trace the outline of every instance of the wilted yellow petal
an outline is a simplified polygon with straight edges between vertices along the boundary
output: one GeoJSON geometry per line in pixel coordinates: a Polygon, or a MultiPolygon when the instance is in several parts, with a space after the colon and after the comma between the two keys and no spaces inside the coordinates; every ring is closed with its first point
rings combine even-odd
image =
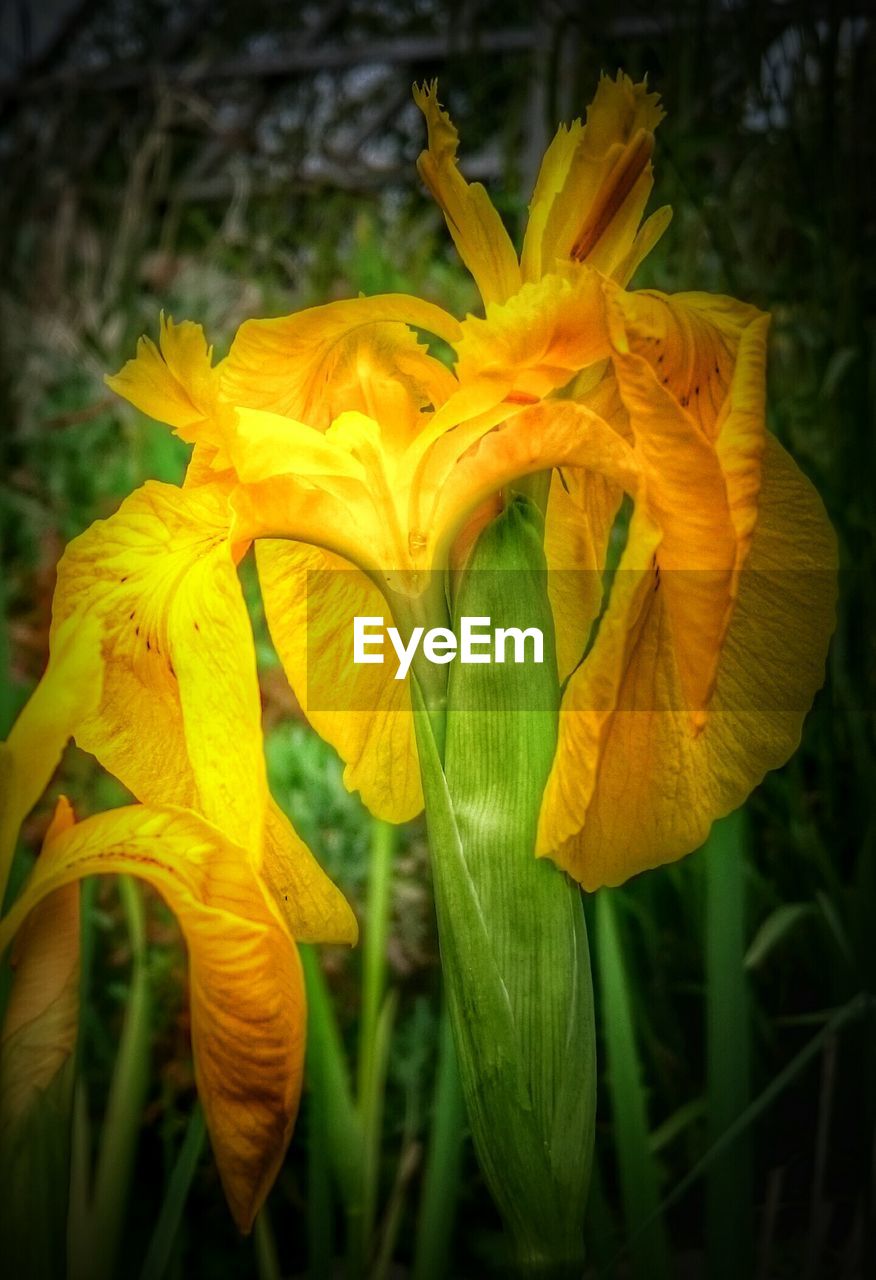
{"type": "Polygon", "coordinates": [[[678,858],[703,842],[713,821],[740,805],[767,771],[784,763],[798,746],[802,722],[823,677],[825,653],[834,624],[836,585],[836,542],[817,494],[775,440],[767,438],[758,521],[723,650],[708,721],[700,735],[692,736],[680,683],[665,594],[647,581],[630,608],[616,610],[614,594],[590,657],[571,678],[564,700],[556,759],[543,802],[537,850],[552,857],[588,889],[618,883],[641,870],[678,858]],[[611,614],[628,636],[617,680],[601,686],[598,708],[608,711],[597,742],[592,733],[596,695],[587,688],[589,663],[606,669],[617,639],[605,628],[611,614]],[[579,779],[596,777],[595,785],[585,789],[584,806],[577,802],[579,779]]]}
{"type": "Polygon", "coordinates": [[[277,1173],[292,1133],[302,1080],[305,1021],[305,1000],[297,948],[270,906],[246,853],[193,813],[176,809],[133,806],[98,815],[58,834],[47,843],[19,899],[0,925],[0,948],[4,949],[31,912],[49,895],[91,874],[119,873],[139,876],[161,893],[178,919],[189,949],[192,1033],[196,1078],[226,1195],[238,1226],[247,1232],[277,1173]]]}
{"type": "Polygon", "coordinates": [[[414,88],[414,99],[427,121],[428,147],[418,158],[418,169],[422,179],[444,214],[447,225],[461,258],[473,277],[485,303],[505,301],[517,291],[521,282],[520,270],[513,244],[483,185],[479,183],[468,184],[461,174],[457,164],[458,134],[449,117],[437,101],[437,83],[414,88]]]}
{"type": "Polygon", "coordinates": [[[393,656],[390,652],[383,664],[353,664],[353,617],[382,616],[390,626],[389,608],[379,590],[365,575],[340,558],[316,548],[292,542],[267,540],[257,543],[256,553],[265,610],[272,638],[295,694],[317,732],[334,746],[345,763],[344,781],[350,791],[359,791],[370,812],[388,821],[403,822],[419,812],[423,804],[407,680],[395,680],[393,656]]]}

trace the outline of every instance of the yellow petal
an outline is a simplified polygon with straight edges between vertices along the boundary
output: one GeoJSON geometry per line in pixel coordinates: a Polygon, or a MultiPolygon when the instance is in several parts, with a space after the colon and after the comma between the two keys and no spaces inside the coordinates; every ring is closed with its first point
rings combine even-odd
{"type": "Polygon", "coordinates": [[[340,557],[299,543],[266,540],[258,543],[256,553],[265,610],[272,638],[294,692],[318,734],[333,745],[345,763],[344,782],[350,791],[359,791],[370,812],[393,823],[408,820],[420,811],[423,804],[407,680],[396,681],[391,654],[383,664],[353,664],[353,617],[379,616],[391,625],[388,607],[376,585],[340,557]]]}
{"type": "Polygon", "coordinates": [[[59,566],[53,624],[55,630],[73,613],[86,611],[101,622],[105,682],[100,708],[77,727],[76,740],[142,800],[177,803],[192,808],[220,826],[236,842],[255,851],[261,848],[261,824],[267,793],[261,741],[261,710],[251,628],[228,538],[230,516],[225,492],[205,486],[184,490],[151,481],[129,497],[111,519],[97,522],[70,544],[59,566]]]}
{"type": "Polygon", "coordinates": [[[420,408],[441,402],[449,394],[453,379],[441,363],[428,355],[418,341],[412,326],[433,334],[452,344],[459,336],[459,323],[436,305],[403,294],[337,301],[277,319],[248,320],[239,328],[220,373],[223,396],[235,406],[267,411],[300,421],[323,432],[344,410],[356,410],[376,418],[375,401],[385,402],[388,395],[393,396],[392,415],[400,431],[412,431],[420,408]]]}
{"type": "Polygon", "coordinates": [[[610,533],[622,496],[619,486],[603,475],[568,467],[553,473],[546,515],[544,547],[548,571],[548,591],[554,619],[559,677],[563,682],[583,656],[592,625],[600,609],[603,593],[602,575],[610,533]]]}
{"type": "Polygon", "coordinates": [[[737,545],[724,474],[715,448],[693,418],[663,384],[650,363],[632,349],[626,330],[615,324],[620,290],[609,303],[613,343],[613,361],[620,394],[628,413],[637,456],[645,479],[642,497],[663,534],[658,553],[662,589],[675,642],[682,686],[696,726],[700,728],[712,693],[720,650],[729,621],[736,588],[737,545]]]}
{"type": "Polygon", "coordinates": [[[601,685],[599,708],[608,711],[598,741],[592,734],[595,695],[587,688],[589,663],[604,664],[617,639],[605,630],[606,614],[591,655],[571,678],[564,699],[557,756],[543,802],[538,845],[588,889],[618,883],[641,870],[678,858],[703,842],[713,821],[739,806],[767,771],[783,764],[799,744],[802,721],[823,678],[825,654],[834,623],[837,547],[819,497],[776,441],[768,437],[758,520],[723,650],[709,720],[699,737],[690,734],[663,590],[648,590],[625,612],[614,612],[627,638],[625,661],[616,681],[601,685]],[[595,778],[595,784],[578,799],[578,780],[595,778]]]}
{"type": "Polygon", "coordinates": [[[105,379],[108,386],[147,415],[172,426],[183,439],[191,441],[203,435],[205,423],[215,411],[218,388],[217,371],[212,366],[212,349],[206,342],[201,326],[190,321],[177,324],[161,315],[159,347],[145,336],[139,340],[136,357],[126,363],[118,373],[105,379]]]}
{"type": "Polygon", "coordinates": [[[314,943],[328,942],[355,945],[358,939],[358,924],[352,909],[342,894],[322,869],[313,854],[301,839],[275,801],[270,798],[266,814],[264,851],[260,871],[289,933],[299,942],[314,943]]]}
{"type": "Polygon", "coordinates": [[[584,126],[577,120],[567,129],[563,126],[548,149],[535,187],[521,258],[523,279],[531,282],[557,270],[558,264],[570,260],[589,263],[611,277],[629,273],[634,241],[653,182],[650,159],[654,144],[653,132],[663,115],[656,94],[649,94],[645,84],[635,84],[621,72],[615,80],[602,76],[584,126]]]}
{"type": "Polygon", "coordinates": [[[115,517],[95,524],[69,546],[59,566],[53,625],[59,636],[67,617],[83,610],[102,627],[104,669],[100,705],[77,723],[76,739],[141,800],[151,803],[174,803],[200,812],[250,853],[255,865],[270,862],[266,877],[277,890],[280,912],[305,935],[325,941],[349,941],[354,931],[348,906],[286,821],[270,811],[262,748],[261,709],[251,628],[228,537],[230,515],[224,486],[205,485],[186,490],[150,482],[125,501],[115,517]],[[302,889],[302,901],[286,902],[290,886],[302,889]]]}
{"type": "Polygon", "coordinates": [[[180,809],[133,806],[99,815],[55,836],[45,847],[24,890],[0,926],[0,949],[5,947],[32,910],[50,894],[88,875],[110,873],[133,874],[149,882],[165,899],[178,919],[189,949],[192,1033],[196,1078],[224,1188],[238,1227],[247,1232],[279,1169],[292,1132],[302,1080],[306,1002],[296,946],[271,909],[245,852],[196,815],[180,809]]]}
{"type": "Polygon", "coordinates": [[[687,412],[711,442],[716,440],[727,411],[726,404],[734,374],[740,361],[740,344],[746,334],[763,351],[769,318],[754,307],[724,296],[701,293],[682,293],[670,295],[648,290],[629,292],[611,290],[614,310],[622,314],[626,340],[630,350],[648,363],[660,382],[687,412]]]}
{"type": "MultiPolygon", "coordinates": [[[[34,909],[17,936],[13,958],[14,976],[0,1038],[0,1135],[8,1142],[10,1129],[22,1124],[70,1060],[75,1048],[79,1013],[79,887],[70,885],[55,891],[34,909]]],[[[46,845],[73,825],[73,814],[62,796],[45,840],[46,845]]]]}
{"type": "Polygon", "coordinates": [[[414,99],[426,119],[428,134],[428,147],[418,158],[418,170],[423,181],[442,211],[459,254],[475,281],[485,303],[505,301],[517,291],[521,282],[520,270],[513,244],[483,185],[479,183],[468,184],[462,176],[457,165],[458,134],[449,117],[437,101],[437,83],[414,88],[414,99]]]}
{"type": "Polygon", "coordinates": [[[468,516],[493,494],[519,477],[555,467],[581,468],[606,477],[626,491],[633,492],[641,482],[638,465],[630,447],[608,424],[583,406],[560,400],[546,402],[523,410],[486,435],[460,458],[437,497],[427,524],[435,530],[438,563],[445,563],[444,543],[452,541],[468,516]]]}
{"type": "Polygon", "coordinates": [[[5,744],[0,744],[0,767],[3,785],[0,789],[0,890],[5,887],[21,823],[45,790],[78,723],[95,709],[100,700],[102,679],[99,625],[87,616],[66,617],[57,630],[48,667],[15,723],[5,744]]]}
{"type": "MultiPolygon", "coordinates": [[[[250,484],[284,475],[312,478],[317,482],[337,477],[365,484],[366,472],[349,450],[327,433],[277,413],[241,407],[237,414],[237,426],[232,453],[237,474],[243,483],[250,484]]],[[[356,419],[368,423],[373,422],[357,412],[356,419]]]]}
{"type": "Polygon", "coordinates": [[[487,304],[486,319],[470,316],[461,324],[462,335],[456,346],[458,358],[457,373],[462,385],[484,376],[506,379],[510,399],[516,396],[536,400],[565,385],[580,369],[604,359],[609,353],[608,336],[604,320],[601,278],[594,272],[583,268],[567,278],[554,274],[524,287],[505,304],[487,304]]]}

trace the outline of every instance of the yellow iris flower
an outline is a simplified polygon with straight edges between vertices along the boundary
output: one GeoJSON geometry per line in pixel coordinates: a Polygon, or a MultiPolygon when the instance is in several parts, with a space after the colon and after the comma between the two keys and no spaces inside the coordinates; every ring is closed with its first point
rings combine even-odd
{"type": "Polygon", "coordinates": [[[248,1231],[283,1159],[292,1131],[302,1082],[306,1004],[296,940],[354,942],[357,928],[350,909],[268,795],[264,771],[253,643],[228,537],[228,515],[214,484],[191,494],[185,511],[173,487],[152,484],[130,498],[110,521],[99,522],[70,545],[58,572],[50,666],[0,752],[6,784],[0,815],[3,872],[7,871],[20,822],[44,789],[71,733],[145,802],[75,822],[62,801],[26,886],[0,924],[0,950],[17,935],[15,984],[4,1028],[0,1124],[6,1132],[14,1129],[73,1050],[79,910],[69,888],[87,874],[126,873],[145,879],[163,896],[178,918],[189,950],[192,1036],[196,1079],[226,1196],[240,1229],[248,1231]]]}
{"type": "Polygon", "coordinates": [[[428,125],[428,148],[419,159],[420,173],[444,213],[451,234],[485,301],[485,318],[468,317],[456,346],[459,379],[470,382],[486,378],[510,401],[561,396],[589,409],[629,444],[636,488],[614,475],[565,467],[553,474],[546,516],[546,546],[563,695],[558,749],[542,807],[537,852],[552,857],[589,889],[622,881],[637,871],[676,858],[701,844],[713,820],[738,806],[768,770],[784,763],[799,742],[801,722],[823,677],[824,656],[833,624],[837,549],[818,495],[765,427],[765,366],[768,317],[733,298],[625,290],[629,278],[670,222],[667,208],[640,223],[652,184],[653,132],[662,116],[656,96],[620,73],[615,81],[603,76],[585,123],[560,128],[545,156],[534,190],[520,260],[483,187],[465,182],[456,165],[457,133],[431,87],[414,91],[428,125]],[[609,539],[625,489],[636,502],[614,591],[597,629],[609,539]]]}
{"type": "Polygon", "coordinates": [[[0,759],[21,783],[15,809],[0,810],[0,851],[7,860],[21,816],[35,801],[71,732],[141,803],[76,824],[62,806],[29,882],[0,928],[4,945],[43,901],[92,871],[129,871],[150,881],[175,909],[190,947],[194,1044],[199,1084],[225,1186],[238,1223],[247,1228],[278,1166],[291,1130],[301,1077],[303,999],[295,940],[354,940],[353,915],[269,795],[265,775],[254,645],[236,568],[253,541],[268,624],[288,677],[314,726],[345,759],[345,780],[380,818],[410,819],[423,803],[408,681],[396,681],[391,667],[352,664],[352,618],[391,612],[401,628],[445,621],[445,571],[462,563],[474,532],[524,476],[547,473],[545,548],[563,694],[556,757],[543,799],[537,846],[590,889],[686,853],[796,746],[803,717],[820,680],[833,618],[836,549],[820,500],[763,423],[767,316],[729,298],[626,290],[633,271],[669,222],[664,209],[640,225],[652,182],[650,158],[661,113],[654,95],[622,76],[602,81],[586,121],[559,131],[544,158],[519,259],[483,187],[466,183],[456,165],[457,134],[431,89],[416,91],[430,137],[419,167],[484,298],[485,315],[458,321],[436,306],[404,295],[354,299],[240,327],[226,359],[215,364],[200,326],[162,319],[158,345],[147,341],[108,385],[195,446],[183,487],[149,482],[70,545],[58,570],[50,669],[0,759]],[[624,494],[634,505],[608,601],[604,573],[624,494]],[[424,332],[453,348],[453,371],[430,354],[424,332]],[[67,709],[49,734],[44,708],[56,696],[67,709]],[[30,769],[36,743],[45,769],[30,769]]]}

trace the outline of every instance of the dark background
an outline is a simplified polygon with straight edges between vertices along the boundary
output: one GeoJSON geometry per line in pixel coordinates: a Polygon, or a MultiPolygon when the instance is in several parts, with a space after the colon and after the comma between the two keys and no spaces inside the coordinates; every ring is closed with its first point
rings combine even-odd
{"type": "MultiPolygon", "coordinates": [[[[0,262],[0,416],[2,475],[4,730],[44,665],[54,565],[64,543],[146,478],[178,479],[186,452],[167,432],[111,398],[102,383],[157,326],[159,310],[201,321],[221,354],[240,320],[363,292],[413,290],[462,314],[477,298],[414,171],[426,130],[410,96],[411,81],[435,77],[461,134],[464,172],[485,181],[514,234],[520,234],[536,165],[558,121],[584,113],[601,70],[647,76],[669,112],[657,135],[655,206],[672,203],[676,218],[634,284],[731,293],[772,312],[769,424],[820,490],[839,538],[843,566],[839,620],[827,674],[796,757],[755,793],[734,833],[741,871],[729,888],[740,936],[720,927],[721,882],[706,851],[613,892],[623,968],[609,976],[596,947],[597,995],[620,980],[635,1034],[625,1050],[634,1076],[609,1066],[622,1009],[600,1000],[602,1061],[595,1189],[586,1221],[593,1275],[655,1277],[664,1246],[671,1276],[864,1277],[876,1272],[876,1061],[872,1011],[853,1001],[874,988],[874,575],[873,264],[876,62],[873,12],[866,3],[638,2],[507,4],[346,0],[317,4],[89,0],[39,4],[0,4],[0,262]],[[731,1106],[742,1116],[741,1136],[721,1159],[709,1156],[731,1106]],[[642,1105],[648,1126],[638,1145],[618,1119],[642,1105]],[[657,1218],[636,1237],[649,1186],[656,1188],[657,1218]],[[728,989],[744,1016],[721,1016],[728,989]],[[647,1184],[644,1199],[628,1181],[630,1168],[647,1184]]],[[[423,833],[416,823],[401,835],[393,881],[389,961],[397,1008],[389,1058],[380,1166],[383,1275],[406,1275],[415,1256],[423,1169],[432,1116],[440,979],[423,833]]],[[[208,1153],[201,1156],[167,1275],[196,1277],[325,1275],[327,1253],[344,1256],[343,1200],[313,1116],[314,1065],[298,1128],[256,1244],[235,1236],[208,1153]]],[[[148,977],[152,998],[150,1070],[130,1178],[121,1276],[145,1251],[193,1104],[182,949],[172,916],[147,895],[148,977]]],[[[262,671],[269,758],[275,792],[366,921],[369,819],[341,785],[337,760],[306,728],[273,655],[250,583],[262,671]]],[[[99,882],[85,896],[90,975],[82,1017],[83,1150],[94,1154],[135,965],[116,886],[99,882]]],[[[456,1220],[439,1272],[452,1277],[504,1273],[497,1221],[465,1141],[455,1184],[456,1220]]],[[[72,748],[49,798],[67,790],[81,815],[121,800],[123,792],[72,748]]],[[[359,1017],[360,956],[326,952],[320,959],[351,1055],[359,1017]]],[[[49,802],[27,824],[24,854],[38,846],[49,802]]]]}

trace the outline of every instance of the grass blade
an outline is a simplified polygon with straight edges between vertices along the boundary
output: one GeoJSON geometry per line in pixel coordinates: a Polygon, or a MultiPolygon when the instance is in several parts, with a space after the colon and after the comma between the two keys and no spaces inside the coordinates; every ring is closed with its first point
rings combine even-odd
{"type": "MultiPolygon", "coordinates": [[[[714,1144],[750,1102],[750,1026],[748,992],[745,968],[745,888],[747,841],[747,821],[743,809],[714,824],[704,850],[706,881],[706,948],[707,1114],[709,1141],[714,1144]]],[[[706,1191],[706,1238],[709,1275],[716,1280],[727,1280],[751,1273],[752,1213],[752,1156],[750,1134],[743,1130],[736,1142],[709,1169],[706,1191]]]]}
{"type": "Polygon", "coordinates": [[[419,1215],[412,1280],[441,1280],[448,1274],[458,1198],[465,1113],[465,1106],[458,1072],[450,1018],[444,1007],[441,1018],[433,1117],[419,1215]]]}
{"type": "Polygon", "coordinates": [[[670,1274],[668,1245],[664,1224],[659,1209],[659,1182],[657,1166],[651,1150],[643,1076],[636,1041],[630,992],[615,909],[616,897],[611,890],[601,890],[596,897],[596,952],[598,959],[607,1075],[626,1228],[633,1258],[633,1272],[638,1280],[661,1280],[670,1274]]]}
{"type": "Polygon", "coordinates": [[[173,1169],[140,1275],[140,1280],[162,1280],[167,1270],[189,1192],[205,1144],[206,1128],[201,1103],[196,1102],[191,1115],[182,1144],[173,1169]]]}

